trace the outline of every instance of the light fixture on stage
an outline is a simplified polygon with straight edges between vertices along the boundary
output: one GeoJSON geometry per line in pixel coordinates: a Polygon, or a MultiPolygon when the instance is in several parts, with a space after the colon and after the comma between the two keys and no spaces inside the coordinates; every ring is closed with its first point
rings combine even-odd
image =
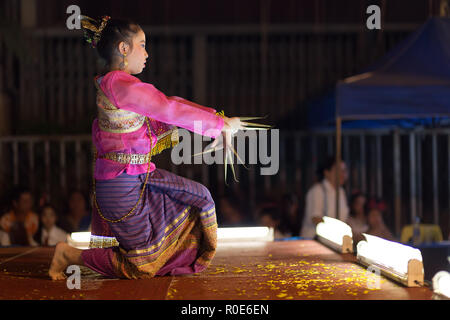
{"type": "Polygon", "coordinates": [[[99,248],[105,248],[118,246],[119,244],[115,237],[111,237],[103,236],[93,235],[89,232],[74,232],[67,236],[67,243],[72,246],[80,249],[99,248]]]}
{"type": "MultiPolygon", "coordinates": [[[[226,228],[218,228],[217,236],[219,241],[223,242],[242,241],[274,241],[274,229],[266,227],[228,227],[226,228]]],[[[113,238],[108,237],[92,236],[90,232],[74,232],[67,236],[67,243],[72,246],[81,249],[108,247],[118,245],[117,241],[113,238]]]]}
{"type": "Polygon", "coordinates": [[[70,245],[79,249],[87,249],[89,248],[91,233],[89,232],[74,232],[67,236],[67,243],[70,245]]]}
{"type": "Polygon", "coordinates": [[[438,294],[445,296],[445,297],[450,299],[450,273],[445,271],[440,271],[432,278],[433,291],[438,294]]]}
{"type": "Polygon", "coordinates": [[[222,242],[243,241],[274,241],[274,229],[267,227],[226,227],[224,228],[218,228],[217,234],[218,240],[222,242]]]}
{"type": "Polygon", "coordinates": [[[350,226],[340,220],[325,216],[322,223],[321,221],[316,227],[316,234],[319,241],[325,245],[334,249],[342,253],[349,253],[353,252],[352,230],[350,226]]]}
{"type": "Polygon", "coordinates": [[[379,269],[382,274],[409,287],[413,287],[422,286],[424,282],[424,276],[422,256],[420,250],[397,242],[389,241],[379,237],[362,233],[366,240],[360,241],[357,245],[357,260],[365,266],[379,269]]]}

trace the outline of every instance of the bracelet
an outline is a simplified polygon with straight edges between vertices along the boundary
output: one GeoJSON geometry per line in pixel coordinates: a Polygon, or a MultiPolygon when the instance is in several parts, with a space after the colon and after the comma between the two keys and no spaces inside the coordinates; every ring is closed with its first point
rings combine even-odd
{"type": "Polygon", "coordinates": [[[224,118],[225,118],[224,110],[223,110],[219,112],[214,113],[216,114],[216,115],[221,117],[224,118]]]}

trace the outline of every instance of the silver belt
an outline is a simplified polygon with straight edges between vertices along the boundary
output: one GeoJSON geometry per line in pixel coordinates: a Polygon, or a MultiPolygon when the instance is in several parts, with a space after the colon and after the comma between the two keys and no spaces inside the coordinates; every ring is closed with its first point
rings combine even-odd
{"type": "Polygon", "coordinates": [[[109,153],[105,153],[105,154],[101,156],[101,158],[110,160],[123,164],[144,164],[149,162],[150,158],[150,153],[144,154],[132,154],[118,153],[113,152],[109,153]]]}

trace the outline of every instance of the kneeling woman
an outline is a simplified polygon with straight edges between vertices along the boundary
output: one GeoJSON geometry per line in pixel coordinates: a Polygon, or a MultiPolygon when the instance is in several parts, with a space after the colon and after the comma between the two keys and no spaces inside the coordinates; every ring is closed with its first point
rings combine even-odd
{"type": "Polygon", "coordinates": [[[63,243],[58,244],[48,273],[53,280],[64,279],[66,266],[74,264],[84,265],[107,277],[135,279],[152,277],[156,275],[175,275],[201,272],[209,265],[215,253],[217,238],[217,227],[214,202],[207,188],[198,183],[157,168],[150,160],[151,156],[172,145],[172,138],[178,126],[193,132],[215,138],[226,132],[235,131],[242,128],[239,118],[229,118],[218,115],[214,109],[202,106],[178,97],[167,97],[150,84],[142,82],[132,75],[141,73],[148,57],[145,47],[146,40],[144,31],[136,23],[104,17],[100,22],[83,16],[82,23],[87,39],[107,63],[107,71],[101,76],[96,76],[98,118],[94,120],[92,128],[93,141],[96,151],[94,177],[94,206],[92,216],[91,249],[80,250],[63,243]],[[104,239],[114,239],[106,246],[104,239]]]}

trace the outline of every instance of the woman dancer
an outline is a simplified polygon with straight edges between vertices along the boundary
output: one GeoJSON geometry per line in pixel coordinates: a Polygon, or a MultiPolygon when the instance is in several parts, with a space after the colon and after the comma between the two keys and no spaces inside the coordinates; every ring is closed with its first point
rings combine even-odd
{"type": "Polygon", "coordinates": [[[94,207],[92,215],[92,228],[91,249],[80,250],[61,242],[57,245],[48,275],[54,280],[64,279],[66,266],[74,264],[83,265],[107,277],[135,279],[152,277],[156,275],[175,275],[201,272],[209,265],[215,253],[217,238],[217,227],[214,201],[206,187],[198,183],[157,168],[150,160],[152,156],[173,145],[177,126],[213,138],[243,129],[239,118],[230,118],[217,114],[216,110],[199,105],[178,97],[167,97],[150,84],[142,82],[132,75],[141,73],[148,57],[145,47],[147,38],[140,26],[134,22],[104,17],[99,22],[83,15],[82,24],[87,39],[106,62],[107,73],[96,77],[98,116],[92,127],[93,143],[96,149],[94,180],[94,207]]]}

